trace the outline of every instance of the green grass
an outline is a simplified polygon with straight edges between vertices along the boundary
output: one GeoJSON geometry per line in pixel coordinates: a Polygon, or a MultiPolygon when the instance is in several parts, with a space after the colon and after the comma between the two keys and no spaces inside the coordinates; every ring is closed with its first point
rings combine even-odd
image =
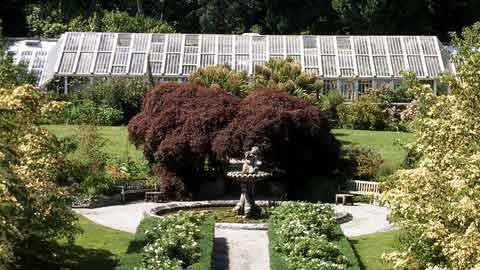
{"type": "MultiPolygon", "coordinates": [[[[346,148],[350,144],[355,143],[364,147],[371,148],[379,152],[385,160],[386,165],[396,169],[401,165],[406,155],[406,151],[401,145],[413,141],[413,134],[401,132],[377,131],[341,129],[334,129],[333,132],[337,138],[343,143],[346,148]]],[[[109,141],[104,148],[107,154],[113,158],[125,160],[128,157],[136,161],[144,160],[142,151],[135,148],[128,140],[127,126],[106,127],[101,127],[101,134],[109,141]]],[[[47,125],[46,128],[60,138],[68,136],[75,136],[78,132],[78,126],[70,125],[47,125]]]]}
{"type": "MultiPolygon", "coordinates": [[[[126,126],[105,126],[100,128],[100,132],[103,137],[108,140],[103,150],[109,155],[109,157],[122,160],[126,160],[129,156],[133,161],[140,161],[144,160],[143,154],[141,150],[136,149],[134,145],[129,142],[128,137],[128,132],[126,126]]],[[[72,125],[47,125],[45,127],[59,138],[63,138],[69,136],[75,136],[78,132],[78,126],[72,125]]],[[[71,157],[76,158],[75,152],[71,157]]]]}
{"type": "Polygon", "coordinates": [[[279,252],[274,249],[274,247],[278,245],[280,240],[279,239],[278,235],[276,233],[276,227],[272,224],[274,223],[269,223],[268,226],[269,247],[270,263],[270,270],[286,270],[286,263],[285,256],[283,255],[279,252]]]}
{"type": "Polygon", "coordinates": [[[380,233],[363,236],[356,237],[352,237],[350,240],[353,246],[355,252],[359,259],[361,268],[363,270],[382,270],[387,268],[381,258],[382,254],[386,252],[390,252],[396,250],[398,246],[398,241],[399,231],[390,231],[388,232],[380,233]]]}
{"type": "Polygon", "coordinates": [[[337,225],[337,234],[339,235],[339,239],[336,242],[341,252],[347,259],[350,263],[349,267],[346,269],[351,270],[361,270],[360,264],[355,252],[353,249],[351,244],[347,238],[343,233],[339,225],[337,225]]]}
{"type": "Polygon", "coordinates": [[[79,215],[79,225],[83,232],[76,235],[74,250],[72,251],[73,256],[68,257],[68,264],[72,266],[73,269],[84,270],[114,270],[116,267],[121,257],[125,254],[130,243],[133,239],[133,235],[129,233],[111,229],[95,223],[79,215]]]}
{"type": "Polygon", "coordinates": [[[406,156],[406,150],[401,146],[407,143],[412,142],[414,138],[412,133],[399,132],[381,131],[355,130],[343,129],[334,129],[333,132],[337,139],[346,147],[350,144],[358,144],[363,147],[373,149],[381,154],[385,161],[385,165],[393,169],[399,168],[403,162],[406,156]]]}

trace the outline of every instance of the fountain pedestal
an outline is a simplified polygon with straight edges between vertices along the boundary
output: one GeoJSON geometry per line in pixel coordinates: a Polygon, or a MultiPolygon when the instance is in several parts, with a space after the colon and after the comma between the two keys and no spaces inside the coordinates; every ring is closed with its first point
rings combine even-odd
{"type": "Polygon", "coordinates": [[[260,208],[255,204],[254,193],[255,184],[241,183],[240,185],[241,189],[241,193],[239,201],[235,207],[234,210],[238,215],[243,215],[247,217],[251,217],[259,212],[260,208]]]}
{"type": "Polygon", "coordinates": [[[251,217],[260,214],[261,210],[255,203],[254,192],[255,194],[255,183],[263,180],[272,174],[258,170],[258,166],[262,164],[257,157],[259,151],[258,147],[253,147],[252,150],[245,153],[245,159],[239,160],[232,159],[229,161],[232,171],[227,172],[227,178],[228,178],[240,184],[241,190],[240,200],[235,207],[234,210],[238,215],[242,215],[246,217],[251,217]]]}

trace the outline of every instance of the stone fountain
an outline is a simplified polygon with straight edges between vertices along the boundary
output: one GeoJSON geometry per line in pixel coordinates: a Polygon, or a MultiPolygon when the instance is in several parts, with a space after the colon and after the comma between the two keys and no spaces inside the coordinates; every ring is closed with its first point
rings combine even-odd
{"type": "Polygon", "coordinates": [[[256,183],[264,180],[271,175],[271,173],[260,171],[259,167],[263,163],[258,159],[259,148],[255,146],[250,150],[245,153],[244,159],[240,160],[232,159],[229,160],[230,166],[230,170],[227,174],[227,178],[231,179],[231,180],[240,184],[241,190],[240,200],[233,210],[239,215],[242,215],[246,217],[254,216],[260,214],[261,210],[255,203],[254,195],[256,183]]]}

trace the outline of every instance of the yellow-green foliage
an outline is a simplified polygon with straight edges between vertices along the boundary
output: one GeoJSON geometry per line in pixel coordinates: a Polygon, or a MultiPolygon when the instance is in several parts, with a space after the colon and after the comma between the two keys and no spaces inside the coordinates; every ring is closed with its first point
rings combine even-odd
{"type": "Polygon", "coordinates": [[[383,200],[392,207],[392,219],[408,233],[407,247],[399,252],[386,255],[396,270],[425,269],[480,270],[480,125],[480,53],[478,47],[480,23],[473,28],[474,37],[464,33],[464,40],[460,47],[460,55],[457,67],[458,75],[462,80],[449,79],[448,83],[454,94],[445,96],[435,96],[428,85],[422,85],[414,80],[411,88],[418,100],[418,111],[414,124],[416,139],[410,146],[413,151],[419,153],[421,157],[417,168],[398,171],[394,180],[383,195],[383,200]]]}
{"type": "Polygon", "coordinates": [[[291,57],[286,59],[271,59],[263,66],[258,64],[255,68],[255,81],[256,87],[267,87],[273,89],[277,89],[302,98],[315,102],[317,102],[317,94],[321,89],[322,83],[311,74],[302,71],[300,64],[295,62],[291,57]]]}
{"type": "Polygon", "coordinates": [[[248,88],[247,73],[243,71],[236,71],[232,70],[229,66],[225,65],[219,65],[217,66],[211,66],[204,68],[200,67],[194,72],[189,75],[188,80],[195,84],[197,84],[206,87],[213,87],[218,86],[230,93],[237,96],[244,97],[248,94],[248,88]]]}
{"type": "Polygon", "coordinates": [[[35,261],[35,256],[47,258],[54,254],[46,254],[42,247],[43,243],[51,242],[58,238],[63,237],[73,240],[75,216],[68,206],[68,189],[59,185],[59,177],[64,171],[66,167],[66,158],[60,150],[60,144],[54,135],[39,126],[41,122],[61,112],[64,104],[60,102],[49,102],[44,93],[29,85],[10,89],[0,89],[0,269],[10,269],[17,263],[16,259],[23,259],[26,254],[36,254],[28,258],[35,261]],[[29,244],[32,240],[36,244],[29,244]]]}

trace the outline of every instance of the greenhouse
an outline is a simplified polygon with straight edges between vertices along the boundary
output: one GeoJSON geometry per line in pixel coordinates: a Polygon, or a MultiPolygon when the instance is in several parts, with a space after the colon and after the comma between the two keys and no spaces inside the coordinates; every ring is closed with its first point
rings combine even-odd
{"type": "Polygon", "coordinates": [[[57,76],[65,79],[66,92],[69,77],[102,77],[119,76],[124,77],[147,76],[156,80],[182,80],[199,67],[205,67],[213,65],[227,65],[236,70],[243,70],[250,75],[254,74],[256,65],[260,65],[273,58],[293,58],[301,65],[303,70],[313,74],[324,82],[324,90],[338,89],[349,99],[353,99],[368,88],[393,87],[402,86],[402,71],[407,70],[414,71],[420,79],[432,85],[435,91],[439,88],[439,75],[443,72],[456,72],[449,58],[448,49],[434,36],[323,36],[301,35],[264,35],[254,34],[232,35],[197,34],[117,33],[67,32],[57,40],[12,40],[8,49],[16,62],[24,61],[37,76],[39,86],[43,86],[57,76]]]}

